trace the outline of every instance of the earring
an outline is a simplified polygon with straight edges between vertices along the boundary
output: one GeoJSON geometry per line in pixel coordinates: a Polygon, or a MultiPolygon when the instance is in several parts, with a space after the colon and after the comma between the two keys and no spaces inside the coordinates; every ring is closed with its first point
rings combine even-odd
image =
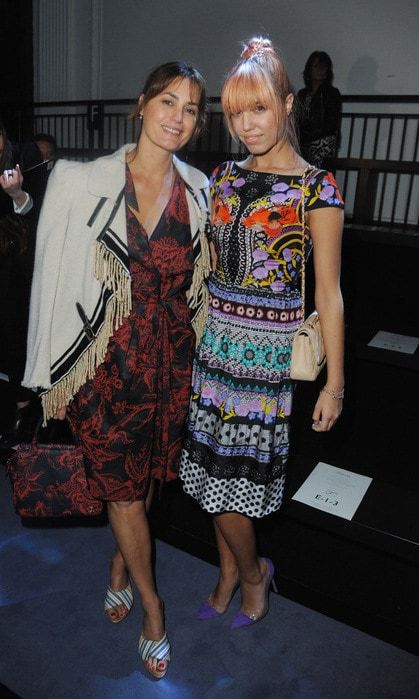
{"type": "Polygon", "coordinates": [[[143,115],[141,112],[138,116],[138,117],[141,121],[143,119],[143,115]]]}

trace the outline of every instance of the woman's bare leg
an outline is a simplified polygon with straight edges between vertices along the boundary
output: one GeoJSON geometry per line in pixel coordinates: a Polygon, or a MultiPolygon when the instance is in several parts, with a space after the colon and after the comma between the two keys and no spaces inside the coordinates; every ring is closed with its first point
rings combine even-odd
{"type": "MultiPolygon", "coordinates": [[[[120,591],[126,588],[129,582],[129,573],[122,554],[117,544],[110,563],[110,588],[114,591],[120,591]]],[[[107,613],[113,621],[121,620],[128,614],[128,610],[126,606],[122,604],[115,607],[111,610],[107,610],[107,613]]],[[[154,491],[154,480],[151,480],[145,502],[146,512],[149,512],[153,497],[154,491]]]]}
{"type": "Polygon", "coordinates": [[[227,607],[233,594],[234,590],[238,583],[238,569],[236,560],[220,528],[217,523],[217,519],[214,517],[214,527],[219,555],[219,563],[220,569],[218,582],[214,590],[209,596],[208,601],[213,608],[219,613],[223,613],[227,607]]]}
{"type": "MultiPolygon", "coordinates": [[[[124,559],[117,545],[115,551],[110,562],[110,582],[109,586],[113,592],[118,592],[123,590],[129,585],[129,574],[124,559]]],[[[116,622],[121,620],[126,617],[129,611],[125,604],[114,605],[111,609],[105,609],[105,613],[107,614],[111,621],[116,622]]]]}
{"type": "Polygon", "coordinates": [[[266,563],[257,555],[254,525],[251,519],[244,515],[237,513],[224,513],[215,517],[216,525],[219,529],[237,565],[239,576],[242,603],[241,608],[243,614],[259,616],[264,612],[266,601],[266,583],[268,572],[266,563]]]}
{"type": "Polygon", "coordinates": [[[163,606],[156,589],[152,570],[151,557],[151,540],[144,500],[133,502],[108,502],[108,516],[117,543],[118,549],[129,572],[130,577],[137,588],[140,595],[144,613],[143,618],[143,635],[150,640],[160,640],[164,633],[163,606]]]}

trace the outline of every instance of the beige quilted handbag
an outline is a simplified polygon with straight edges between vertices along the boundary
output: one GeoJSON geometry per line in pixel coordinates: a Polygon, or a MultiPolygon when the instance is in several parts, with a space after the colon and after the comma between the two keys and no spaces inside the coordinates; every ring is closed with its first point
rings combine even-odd
{"type": "Polygon", "coordinates": [[[302,310],[302,322],[294,336],[292,347],[291,364],[290,375],[292,379],[299,380],[314,381],[326,363],[326,358],[321,330],[320,320],[317,312],[315,310],[305,319],[305,211],[304,192],[306,179],[312,168],[307,168],[304,173],[302,179],[302,203],[301,207],[302,213],[302,263],[301,286],[302,310]]]}

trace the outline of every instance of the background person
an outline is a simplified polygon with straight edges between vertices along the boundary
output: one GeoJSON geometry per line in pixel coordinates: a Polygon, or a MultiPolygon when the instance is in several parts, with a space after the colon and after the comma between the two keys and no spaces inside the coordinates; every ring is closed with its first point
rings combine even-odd
{"type": "Polygon", "coordinates": [[[319,167],[323,167],[327,158],[336,157],[338,148],[342,103],[340,91],[332,85],[333,79],[333,66],[329,55],[323,51],[315,51],[309,56],[304,69],[303,75],[305,87],[298,92],[299,136],[302,156],[310,163],[319,167]]]}
{"type": "Polygon", "coordinates": [[[237,587],[241,593],[241,608],[233,618],[231,628],[245,627],[259,621],[267,613],[269,588],[274,575],[273,562],[257,555],[253,518],[261,518],[281,508],[289,446],[289,428],[293,389],[289,371],[293,336],[301,322],[302,200],[304,196],[306,253],[314,249],[315,299],[321,322],[327,358],[327,379],[313,410],[313,430],[329,431],[342,412],[343,384],[343,309],[339,283],[343,204],[332,174],[311,168],[298,153],[293,118],[293,96],[284,65],[267,38],[251,39],[223,86],[221,102],[232,135],[246,146],[250,155],[242,162],[227,161],[216,168],[211,178],[212,238],[218,260],[215,272],[209,276],[210,306],[205,332],[196,355],[188,430],[179,470],[185,491],[197,499],[202,508],[213,515],[220,560],[220,575],[215,588],[197,614],[202,620],[224,614],[237,587]]]}
{"type": "Polygon", "coordinates": [[[153,478],[163,482],[175,478],[188,408],[195,334],[199,337],[204,322],[206,286],[202,283],[210,267],[205,231],[208,217],[207,176],[174,156],[203,127],[205,108],[205,85],[197,69],[176,61],[158,67],[148,76],[135,115],[142,121],[138,144],[128,144],[111,155],[86,164],[59,160],[51,173],[39,225],[29,333],[25,385],[47,389],[42,396],[45,416],[63,418],[68,404],[80,437],[90,489],[94,496],[107,502],[109,519],[117,544],[110,571],[110,582],[105,599],[105,609],[111,622],[118,623],[124,619],[132,607],[132,581],[139,593],[144,614],[138,652],[148,671],[158,679],[165,675],[170,659],[170,646],[165,630],[163,605],[154,582],[151,559],[151,545],[146,503],[153,478]]]}
{"type": "Polygon", "coordinates": [[[56,141],[54,137],[49,134],[43,133],[37,133],[33,138],[33,140],[37,146],[41,153],[44,161],[53,161],[57,159],[58,153],[58,149],[56,141]]]}
{"type": "Polygon", "coordinates": [[[13,143],[8,139],[4,123],[0,118],[0,326],[2,330],[1,365],[3,371],[8,377],[12,409],[5,422],[0,439],[0,447],[8,449],[20,442],[29,440],[32,436],[34,426],[39,414],[36,396],[33,392],[21,386],[26,358],[26,344],[30,289],[31,283],[37,216],[39,212],[40,198],[34,179],[24,177],[22,171],[37,165],[42,161],[38,148],[32,143],[20,144],[13,143]]]}

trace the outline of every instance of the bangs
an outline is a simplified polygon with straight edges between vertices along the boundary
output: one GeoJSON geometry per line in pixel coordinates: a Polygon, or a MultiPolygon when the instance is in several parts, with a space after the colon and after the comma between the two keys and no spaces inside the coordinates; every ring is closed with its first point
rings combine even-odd
{"type": "Polygon", "coordinates": [[[269,108],[277,113],[277,99],[273,93],[272,88],[263,72],[254,61],[252,65],[242,65],[238,71],[228,78],[223,88],[221,96],[222,108],[228,120],[232,114],[253,109],[259,105],[269,108]]]}
{"type": "Polygon", "coordinates": [[[192,77],[179,76],[170,81],[161,92],[163,93],[167,91],[170,85],[177,87],[181,85],[185,81],[189,83],[189,98],[191,103],[195,103],[199,106],[201,98],[202,91],[202,87],[197,80],[192,77]]]}

